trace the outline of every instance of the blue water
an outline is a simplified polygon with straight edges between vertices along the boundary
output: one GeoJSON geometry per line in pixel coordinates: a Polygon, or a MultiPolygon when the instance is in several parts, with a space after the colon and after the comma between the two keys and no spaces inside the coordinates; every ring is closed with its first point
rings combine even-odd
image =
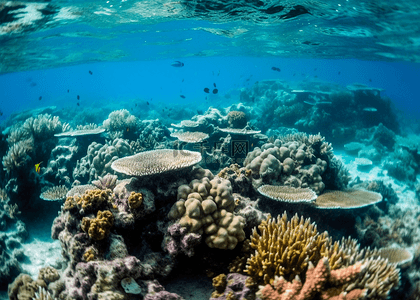
{"type": "Polygon", "coordinates": [[[361,83],[372,87],[384,89],[381,95],[389,97],[397,108],[412,118],[420,119],[420,91],[418,87],[418,78],[420,78],[420,65],[401,62],[388,62],[349,60],[293,59],[242,57],[214,57],[210,58],[178,58],[153,61],[144,61],[95,63],[37,71],[11,73],[0,76],[0,108],[3,113],[0,120],[5,120],[11,113],[44,106],[73,107],[79,102],[80,108],[95,107],[106,105],[117,108],[126,105],[128,109],[133,103],[147,101],[154,102],[187,104],[201,102],[205,105],[215,105],[222,101],[233,102],[238,99],[222,99],[224,95],[242,88],[250,87],[257,81],[265,79],[279,79],[289,82],[310,81],[333,82],[344,87],[353,83],[361,83]],[[204,87],[212,87],[215,82],[219,91],[219,95],[208,95],[203,92],[204,87]],[[170,65],[177,60],[181,60],[186,65],[180,69],[170,65]],[[281,73],[271,70],[272,66],[280,67],[281,73]],[[80,95],[80,102],[76,99],[80,95]],[[184,94],[185,99],[179,97],[184,94]]]}

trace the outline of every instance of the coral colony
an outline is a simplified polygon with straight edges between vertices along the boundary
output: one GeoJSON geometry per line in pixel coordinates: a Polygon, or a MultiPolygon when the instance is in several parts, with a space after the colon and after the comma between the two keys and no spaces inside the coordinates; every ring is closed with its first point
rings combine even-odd
{"type": "Polygon", "coordinates": [[[419,195],[414,176],[420,168],[418,144],[398,135],[400,129],[388,102],[377,92],[356,85],[343,91],[331,86],[328,92],[317,93],[313,88],[289,89],[281,81],[259,81],[252,87],[241,91],[241,103],[224,109],[209,108],[206,112],[172,124],[158,120],[144,120],[124,109],[111,112],[106,120],[81,126],[54,110],[21,119],[3,131],[4,147],[1,200],[1,258],[0,285],[8,288],[9,299],[61,299],[65,300],[104,299],[183,299],[181,295],[166,290],[165,285],[179,274],[191,274],[212,279],[214,290],[207,295],[211,299],[263,300],[372,299],[418,299],[420,282],[417,272],[419,265],[419,209],[417,204],[409,210],[401,208],[402,199],[389,184],[377,179],[364,181],[353,176],[341,159],[335,155],[331,142],[343,146],[348,156],[358,158],[354,165],[357,172],[372,172],[375,166],[382,165],[388,179],[405,181],[419,195]],[[25,270],[24,264],[29,258],[23,249],[28,240],[26,226],[20,217],[34,209],[45,211],[55,203],[62,205],[51,226],[51,237],[61,244],[61,255],[54,264],[38,266],[35,274],[25,270]],[[370,105],[375,106],[375,118],[365,116],[372,112],[359,103],[370,96],[370,105]],[[344,101],[351,106],[340,115],[334,114],[344,101]]]}

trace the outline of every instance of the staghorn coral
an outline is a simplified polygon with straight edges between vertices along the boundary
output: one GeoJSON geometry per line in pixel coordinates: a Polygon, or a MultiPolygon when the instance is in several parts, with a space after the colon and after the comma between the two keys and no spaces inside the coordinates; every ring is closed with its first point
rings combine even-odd
{"type": "Polygon", "coordinates": [[[69,191],[67,187],[63,185],[59,185],[61,186],[56,186],[52,187],[41,193],[40,197],[42,200],[51,201],[58,201],[66,199],[66,196],[68,192],[69,191]]]}
{"type": "Polygon", "coordinates": [[[317,197],[315,192],[308,188],[297,188],[285,186],[280,186],[264,185],[258,188],[258,192],[267,197],[271,199],[283,202],[297,203],[302,202],[313,202],[317,197]]]}
{"type": "Polygon", "coordinates": [[[110,211],[106,210],[107,211],[97,211],[97,218],[91,219],[86,217],[82,218],[81,229],[88,234],[90,238],[97,241],[102,240],[109,235],[110,230],[113,225],[114,219],[113,215],[110,211]]]}
{"type": "Polygon", "coordinates": [[[118,172],[133,176],[142,176],[160,174],[165,172],[178,170],[192,166],[200,162],[201,160],[201,153],[185,150],[180,151],[167,149],[162,149],[160,150],[155,150],[143,152],[130,156],[115,160],[111,166],[112,169],[118,172]]]}
{"type": "Polygon", "coordinates": [[[322,209],[351,209],[363,207],[375,204],[382,201],[382,195],[375,192],[352,188],[341,191],[327,191],[321,195],[317,198],[315,203],[315,207],[322,209]]]}
{"type": "Polygon", "coordinates": [[[44,288],[40,286],[39,287],[37,292],[35,292],[35,296],[31,299],[36,300],[54,300],[53,296],[51,295],[49,291],[48,291],[44,288]]]}
{"type": "Polygon", "coordinates": [[[256,252],[248,258],[245,272],[252,277],[256,282],[266,284],[273,283],[275,276],[281,276],[291,279],[305,271],[309,261],[317,261],[321,258],[320,251],[325,245],[328,237],[327,233],[318,234],[316,225],[308,219],[300,218],[296,215],[289,221],[285,211],[282,216],[278,216],[277,220],[268,218],[258,226],[261,236],[257,231],[255,227],[252,232],[250,247],[256,252]]]}
{"type": "Polygon", "coordinates": [[[350,282],[359,277],[366,271],[366,267],[359,262],[354,265],[335,271],[330,270],[327,258],[323,258],[318,263],[316,267],[310,262],[306,273],[306,278],[304,284],[298,275],[292,282],[286,281],[284,277],[276,276],[272,285],[268,284],[264,286],[260,286],[257,296],[264,300],[284,300],[289,299],[300,300],[323,299],[346,299],[350,300],[365,299],[367,293],[367,289],[361,289],[355,288],[347,290],[343,290],[341,286],[344,282],[350,282]]]}
{"type": "Polygon", "coordinates": [[[212,248],[227,249],[234,249],[239,241],[243,241],[245,237],[244,229],[244,221],[243,217],[234,215],[233,212],[235,205],[230,182],[222,178],[216,177],[210,181],[206,176],[200,180],[195,179],[188,185],[181,185],[178,189],[178,200],[172,207],[168,215],[171,220],[176,220],[182,227],[186,227],[190,233],[197,233],[201,235],[205,235],[205,241],[208,246],[212,248]]]}

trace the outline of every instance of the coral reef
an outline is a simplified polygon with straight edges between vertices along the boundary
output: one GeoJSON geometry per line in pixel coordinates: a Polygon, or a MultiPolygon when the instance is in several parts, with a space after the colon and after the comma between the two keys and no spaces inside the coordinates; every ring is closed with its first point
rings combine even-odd
{"type": "Polygon", "coordinates": [[[86,156],[80,159],[77,163],[73,171],[73,179],[83,183],[88,183],[98,179],[100,175],[102,177],[109,173],[114,173],[111,167],[112,163],[119,158],[133,154],[131,148],[127,141],[122,139],[115,139],[112,143],[108,142],[104,145],[94,142],[89,145],[86,156]]]}
{"type": "Polygon", "coordinates": [[[279,138],[273,143],[266,143],[260,148],[256,148],[251,152],[249,152],[244,162],[246,169],[251,170],[254,180],[254,184],[257,188],[263,184],[284,185],[291,186],[297,188],[310,188],[318,194],[322,192],[327,184],[327,188],[346,186],[348,181],[348,175],[339,162],[334,159],[331,145],[325,142],[323,137],[319,135],[314,135],[297,134],[279,138]],[[341,172],[340,177],[336,176],[341,172]]]}

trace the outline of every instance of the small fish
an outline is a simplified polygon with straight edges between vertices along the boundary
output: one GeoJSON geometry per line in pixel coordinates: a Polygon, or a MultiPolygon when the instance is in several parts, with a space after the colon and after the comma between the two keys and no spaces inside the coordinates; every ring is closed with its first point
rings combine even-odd
{"type": "Polygon", "coordinates": [[[93,73],[90,69],[89,71],[89,74],[92,75],[93,75],[93,73]]]}
{"type": "Polygon", "coordinates": [[[182,79],[182,82],[184,82],[184,79],[182,79]]]}
{"type": "Polygon", "coordinates": [[[376,108],[372,107],[367,107],[362,109],[364,110],[362,111],[371,112],[375,112],[378,110],[376,108]]]}
{"type": "Polygon", "coordinates": [[[128,128],[127,126],[126,131],[129,132],[129,127],[128,128]]]}
{"type": "Polygon", "coordinates": [[[35,87],[37,84],[38,83],[32,82],[31,82],[30,86],[33,87],[35,87]]]}
{"type": "Polygon", "coordinates": [[[40,167],[41,163],[42,165],[42,160],[40,163],[35,164],[35,171],[39,174],[41,170],[40,167]]]}
{"type": "Polygon", "coordinates": [[[1,112],[0,110],[0,116],[4,115],[3,114],[2,110],[1,112]]]}
{"type": "Polygon", "coordinates": [[[42,100],[42,96],[41,97],[40,95],[39,100],[42,100]]]}
{"type": "Polygon", "coordinates": [[[213,83],[213,85],[216,89],[216,83],[213,83]]]}
{"type": "Polygon", "coordinates": [[[295,73],[292,75],[295,76],[297,74],[295,73]]]}
{"type": "MultiPolygon", "coordinates": [[[[137,103],[136,102],[135,107],[137,107],[137,103]]],[[[148,106],[148,101],[147,104],[148,106]]]]}
{"type": "Polygon", "coordinates": [[[341,73],[341,71],[339,71],[338,74],[339,76],[341,73]]]}
{"type": "Polygon", "coordinates": [[[186,96],[182,95],[179,96],[184,99],[186,98],[186,96]]]}
{"type": "Polygon", "coordinates": [[[171,66],[176,67],[183,67],[184,65],[184,63],[180,61],[175,61],[175,62],[171,64],[171,66]]]}
{"type": "Polygon", "coordinates": [[[81,103],[77,102],[77,106],[80,106],[80,104],[81,103]]]}
{"type": "Polygon", "coordinates": [[[218,89],[213,89],[212,93],[213,91],[213,94],[217,94],[218,93],[218,89]]]}
{"type": "Polygon", "coordinates": [[[209,88],[204,88],[204,92],[207,93],[209,93],[210,89],[209,91],[209,88]]]}
{"type": "Polygon", "coordinates": [[[369,82],[372,82],[372,79],[369,79],[369,82]]]}
{"type": "MultiPolygon", "coordinates": [[[[147,100],[146,104],[149,105],[149,102],[147,100]]],[[[137,104],[136,105],[137,107],[137,104]]]]}
{"type": "Polygon", "coordinates": [[[197,110],[197,114],[201,115],[202,113],[203,115],[203,111],[201,110],[197,110]]]}
{"type": "Polygon", "coordinates": [[[80,100],[80,96],[78,94],[77,96],[77,100],[80,100]]]}
{"type": "Polygon", "coordinates": [[[67,93],[69,93],[69,89],[68,88],[67,93]]]}
{"type": "Polygon", "coordinates": [[[276,67],[272,67],[271,69],[275,71],[279,72],[282,70],[280,68],[276,67]]]}

